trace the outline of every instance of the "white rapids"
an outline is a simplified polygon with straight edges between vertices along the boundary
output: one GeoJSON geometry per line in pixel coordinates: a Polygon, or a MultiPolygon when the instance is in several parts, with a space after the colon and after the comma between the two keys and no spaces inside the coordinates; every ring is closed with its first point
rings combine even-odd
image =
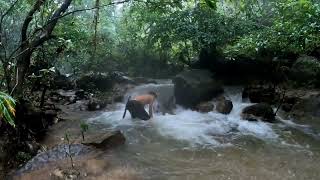
{"type": "MultiPolygon", "coordinates": [[[[170,139],[185,142],[192,146],[221,146],[230,145],[232,140],[242,135],[246,135],[253,136],[262,140],[275,141],[277,140],[279,136],[273,129],[271,124],[263,122],[250,122],[241,119],[240,114],[243,108],[252,104],[242,100],[241,93],[241,88],[227,88],[225,94],[226,97],[233,101],[233,111],[228,115],[224,115],[216,112],[202,113],[178,107],[174,111],[175,115],[157,113],[152,120],[146,121],[132,120],[128,112],[125,119],[122,119],[125,103],[117,104],[117,110],[110,112],[106,112],[99,116],[91,119],[92,122],[98,122],[109,125],[113,128],[123,129],[141,126],[152,129],[156,133],[161,136],[170,139]]],[[[128,96],[133,96],[153,90],[159,94],[158,98],[160,106],[169,100],[169,98],[173,96],[173,86],[169,81],[162,84],[150,84],[138,86],[132,90],[128,92],[124,99],[125,102],[128,96]]]]}

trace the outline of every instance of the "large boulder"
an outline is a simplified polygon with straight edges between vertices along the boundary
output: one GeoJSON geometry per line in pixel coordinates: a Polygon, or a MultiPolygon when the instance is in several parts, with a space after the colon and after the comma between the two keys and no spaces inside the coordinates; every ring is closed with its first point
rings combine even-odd
{"type": "Polygon", "coordinates": [[[186,71],[179,74],[173,79],[174,87],[174,94],[176,99],[176,103],[183,106],[187,108],[194,108],[198,104],[205,101],[208,101],[215,97],[219,95],[224,91],[220,83],[213,79],[213,75],[210,71],[202,70],[193,69],[193,70],[186,71]]]}
{"type": "Polygon", "coordinates": [[[299,57],[292,67],[289,74],[290,78],[291,79],[297,82],[298,84],[303,85],[317,84],[319,83],[319,79],[318,79],[320,72],[320,63],[315,57],[309,56],[301,56],[303,57],[299,57]]]}
{"type": "Polygon", "coordinates": [[[108,90],[112,88],[114,83],[113,78],[113,76],[106,73],[101,73],[91,72],[81,76],[80,78],[76,80],[76,83],[77,87],[86,90],[97,90],[104,91],[108,90]]]}
{"type": "Polygon", "coordinates": [[[88,137],[85,137],[85,140],[82,144],[91,146],[102,149],[107,149],[115,147],[121,145],[125,143],[125,138],[123,134],[119,131],[114,131],[116,132],[107,133],[102,135],[100,134],[93,135],[88,137]]]}
{"type": "Polygon", "coordinates": [[[254,104],[256,105],[249,106],[243,109],[241,116],[243,119],[251,121],[256,121],[260,119],[260,120],[268,122],[274,122],[275,118],[275,115],[271,106],[267,104],[263,103],[258,103],[260,104],[254,104]]]}
{"type": "Polygon", "coordinates": [[[224,98],[220,98],[216,104],[216,111],[223,114],[228,114],[232,111],[233,107],[233,104],[231,100],[228,100],[223,97],[224,98]]]}

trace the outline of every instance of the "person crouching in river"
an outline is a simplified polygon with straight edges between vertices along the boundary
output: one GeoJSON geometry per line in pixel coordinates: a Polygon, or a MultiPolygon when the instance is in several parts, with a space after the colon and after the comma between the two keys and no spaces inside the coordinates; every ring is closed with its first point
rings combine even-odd
{"type": "Polygon", "coordinates": [[[132,118],[138,118],[142,120],[148,120],[153,117],[153,106],[155,101],[157,97],[157,95],[156,93],[151,91],[151,92],[148,93],[144,95],[140,95],[135,97],[132,99],[129,98],[127,103],[125,109],[123,117],[124,118],[126,114],[126,110],[128,110],[130,113],[132,118]],[[149,115],[144,109],[147,104],[149,107],[149,115]]]}

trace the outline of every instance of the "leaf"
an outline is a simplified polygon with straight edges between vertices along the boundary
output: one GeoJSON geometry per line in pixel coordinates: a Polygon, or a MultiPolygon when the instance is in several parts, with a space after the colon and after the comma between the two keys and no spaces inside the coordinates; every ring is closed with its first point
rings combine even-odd
{"type": "Polygon", "coordinates": [[[9,95],[5,93],[1,92],[0,93],[0,117],[6,122],[12,126],[15,127],[14,118],[15,120],[15,111],[16,113],[15,106],[15,100],[9,95]]]}

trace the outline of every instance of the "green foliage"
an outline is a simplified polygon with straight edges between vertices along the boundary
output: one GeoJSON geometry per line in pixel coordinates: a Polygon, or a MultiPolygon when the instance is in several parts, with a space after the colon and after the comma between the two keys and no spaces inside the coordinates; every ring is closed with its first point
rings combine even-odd
{"type": "MultiPolygon", "coordinates": [[[[92,21],[96,11],[84,11],[65,17],[60,20],[53,33],[55,38],[35,50],[32,64],[36,66],[43,62],[47,65],[40,69],[46,69],[55,66],[59,72],[77,74],[92,71],[112,71],[116,70],[128,72],[129,75],[140,76],[162,77],[169,76],[184,67],[188,66],[197,60],[201,49],[205,48],[223,52],[229,59],[236,59],[240,57],[254,59],[258,56],[280,56],[308,54],[320,46],[320,6],[318,1],[314,0],[199,0],[154,0],[152,1],[133,1],[119,5],[105,6],[99,10],[100,15],[97,28],[97,42],[94,42],[94,26],[92,21]]],[[[8,35],[5,49],[14,50],[19,43],[19,31],[24,18],[34,1],[20,1],[4,20],[3,33],[8,35]]],[[[58,5],[60,1],[47,1],[40,11],[35,13],[35,17],[32,21],[29,30],[31,35],[37,29],[41,29],[52,12],[58,5]]],[[[74,1],[69,11],[91,7],[95,6],[95,1],[83,0],[74,1]]],[[[12,2],[0,2],[1,10],[6,10],[12,2]]],[[[100,0],[101,5],[108,4],[111,0],[100,0]]],[[[5,54],[0,50],[0,56],[5,54]]]]}
{"type": "Polygon", "coordinates": [[[89,125],[83,122],[80,124],[82,138],[83,142],[85,138],[84,133],[88,131],[89,127],[89,125]]]}
{"type": "Polygon", "coordinates": [[[5,93],[1,92],[0,93],[0,120],[3,120],[12,126],[15,127],[15,121],[14,123],[15,115],[15,106],[16,104],[14,99],[9,95],[5,93]]]}
{"type": "Polygon", "coordinates": [[[21,164],[28,162],[32,157],[30,154],[25,152],[19,151],[16,155],[16,160],[21,164]]]}
{"type": "Polygon", "coordinates": [[[307,54],[320,46],[320,4],[314,2],[310,0],[283,0],[272,4],[273,8],[272,12],[274,15],[273,22],[270,26],[266,26],[244,36],[240,37],[232,44],[226,46],[225,53],[230,57],[242,56],[247,57],[255,57],[266,52],[274,56],[284,56],[288,54],[307,54]]]}

